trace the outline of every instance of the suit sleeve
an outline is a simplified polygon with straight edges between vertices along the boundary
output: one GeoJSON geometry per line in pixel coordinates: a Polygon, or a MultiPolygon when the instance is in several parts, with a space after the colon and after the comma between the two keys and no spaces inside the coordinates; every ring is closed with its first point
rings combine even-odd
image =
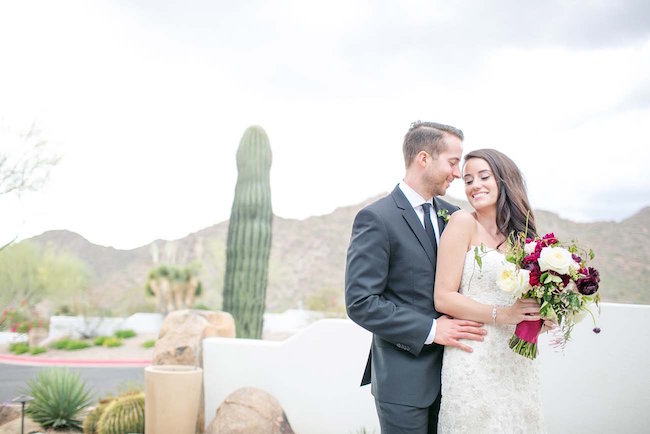
{"type": "Polygon", "coordinates": [[[417,356],[420,352],[431,329],[433,318],[404,306],[398,306],[383,296],[388,280],[390,252],[390,243],[387,230],[382,219],[370,210],[364,208],[356,217],[353,226],[350,244],[348,249],[345,278],[345,293],[347,313],[352,320],[374,334],[417,356]]]}

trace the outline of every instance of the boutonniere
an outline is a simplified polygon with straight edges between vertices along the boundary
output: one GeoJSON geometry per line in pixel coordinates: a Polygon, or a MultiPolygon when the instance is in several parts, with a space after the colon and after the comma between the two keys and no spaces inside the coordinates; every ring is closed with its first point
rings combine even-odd
{"type": "Polygon", "coordinates": [[[443,219],[446,224],[449,221],[450,217],[449,213],[448,215],[448,210],[444,208],[442,208],[437,211],[437,216],[443,219]]]}

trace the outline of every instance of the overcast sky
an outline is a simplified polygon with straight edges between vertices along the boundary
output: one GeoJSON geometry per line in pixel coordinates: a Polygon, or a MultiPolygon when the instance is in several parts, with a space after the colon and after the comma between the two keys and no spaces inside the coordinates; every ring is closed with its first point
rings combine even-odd
{"type": "MultiPolygon", "coordinates": [[[[0,242],[37,235],[51,229],[71,229],[95,243],[130,249],[158,239],[176,239],[229,218],[237,175],[234,155],[243,131],[252,124],[262,125],[269,136],[273,153],[271,183],[274,214],[297,219],[322,214],[391,190],[403,176],[401,143],[411,121],[421,119],[451,124],[465,130],[465,151],[491,146],[508,154],[525,173],[532,205],[578,221],[621,220],[650,204],[650,3],[645,1],[403,1],[387,2],[325,1],[168,2],[152,1],[4,2],[0,4],[0,149],[7,152],[21,142],[16,133],[36,121],[51,151],[63,156],[44,188],[37,192],[0,198],[0,242]]],[[[460,180],[448,192],[454,197],[465,197],[460,180]]]]}

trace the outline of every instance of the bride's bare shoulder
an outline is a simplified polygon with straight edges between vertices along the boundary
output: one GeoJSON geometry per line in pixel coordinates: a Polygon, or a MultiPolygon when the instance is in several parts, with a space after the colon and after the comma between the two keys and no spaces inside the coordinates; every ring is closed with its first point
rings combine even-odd
{"type": "Polygon", "coordinates": [[[460,209],[452,214],[448,223],[447,227],[452,226],[469,229],[475,229],[477,224],[476,220],[472,214],[466,210],[460,209]]]}

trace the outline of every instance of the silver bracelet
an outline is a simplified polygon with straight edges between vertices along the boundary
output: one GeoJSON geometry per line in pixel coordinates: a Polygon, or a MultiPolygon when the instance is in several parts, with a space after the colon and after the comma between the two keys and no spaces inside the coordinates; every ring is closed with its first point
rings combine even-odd
{"type": "Polygon", "coordinates": [[[497,306],[495,305],[493,305],[492,313],[492,317],[493,325],[496,325],[497,311],[497,306]]]}

